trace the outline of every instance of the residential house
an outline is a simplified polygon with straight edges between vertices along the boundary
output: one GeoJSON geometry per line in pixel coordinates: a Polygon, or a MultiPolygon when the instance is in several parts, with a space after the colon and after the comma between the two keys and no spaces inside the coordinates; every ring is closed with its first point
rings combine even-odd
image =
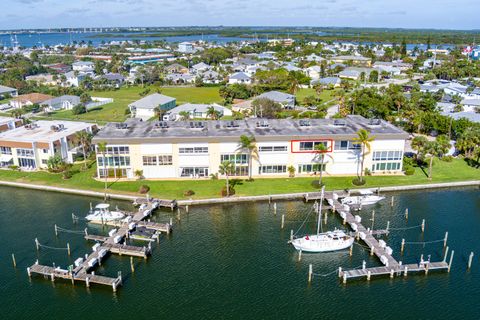
{"type": "Polygon", "coordinates": [[[211,69],[211,66],[203,62],[201,62],[192,66],[192,72],[195,74],[199,74],[207,71],[211,69]]]}
{"type": "Polygon", "coordinates": [[[365,77],[366,80],[373,69],[369,68],[351,67],[347,67],[347,68],[338,73],[338,77],[343,78],[349,79],[358,80],[361,78],[362,73],[364,73],[365,77]]]}
{"type": "Polygon", "coordinates": [[[80,72],[71,71],[64,74],[66,78],[66,82],[62,85],[69,87],[79,87],[81,82],[87,78],[87,76],[91,76],[89,74],[81,72],[80,72]]]}
{"type": "Polygon", "coordinates": [[[14,108],[17,109],[21,108],[25,106],[30,106],[36,104],[42,104],[43,102],[53,98],[53,96],[39,93],[32,93],[28,94],[20,95],[10,101],[10,105],[14,108]]]}
{"type": "Polygon", "coordinates": [[[1,85],[0,86],[0,100],[5,98],[6,96],[15,97],[19,94],[18,93],[17,89],[1,85]]]}
{"type": "Polygon", "coordinates": [[[188,112],[190,116],[189,119],[207,119],[211,116],[208,115],[208,108],[213,107],[220,115],[220,117],[225,116],[232,116],[232,111],[225,107],[221,106],[217,104],[195,104],[187,103],[176,107],[168,111],[163,117],[163,121],[177,121],[182,119],[180,113],[184,112],[188,112]]]}
{"type": "Polygon", "coordinates": [[[55,64],[44,65],[44,66],[50,69],[51,69],[57,73],[62,74],[66,73],[72,70],[71,66],[65,64],[59,63],[55,64]]]}
{"type": "Polygon", "coordinates": [[[94,72],[95,66],[93,62],[89,61],[77,61],[72,64],[72,67],[73,71],[77,71],[87,73],[92,73],[94,72]]]}
{"type": "Polygon", "coordinates": [[[305,69],[305,74],[312,79],[319,79],[321,76],[321,67],[319,66],[312,66],[305,69]]]}
{"type": "Polygon", "coordinates": [[[178,51],[184,53],[193,53],[195,51],[194,48],[193,44],[189,42],[183,42],[178,44],[178,51]]]}
{"type": "Polygon", "coordinates": [[[155,109],[158,108],[161,110],[166,111],[173,109],[176,105],[176,99],[174,98],[157,93],[154,93],[132,103],[128,105],[131,112],[132,117],[141,118],[139,119],[147,120],[155,116],[155,109]]]}
{"type": "Polygon", "coordinates": [[[0,116],[0,132],[8,131],[9,130],[14,129],[21,126],[23,122],[22,119],[17,119],[12,117],[8,117],[0,116]]]}
{"type": "Polygon", "coordinates": [[[350,63],[355,65],[369,67],[371,66],[371,59],[366,57],[361,56],[349,55],[342,55],[338,56],[334,56],[330,58],[330,61],[332,61],[336,63],[341,63],[346,64],[350,63]]]}
{"type": "Polygon", "coordinates": [[[105,79],[111,86],[118,88],[122,86],[125,81],[125,80],[124,76],[118,73],[109,73],[99,76],[101,79],[105,79]]]}
{"type": "Polygon", "coordinates": [[[265,98],[276,102],[282,105],[283,108],[289,109],[293,109],[295,106],[295,96],[293,95],[277,91],[269,91],[271,92],[266,92],[258,96],[256,99],[261,98],[265,98]]]}
{"type": "Polygon", "coordinates": [[[217,84],[221,82],[223,80],[219,73],[216,73],[218,72],[211,70],[209,70],[202,73],[201,76],[202,81],[207,84],[217,84]]]}
{"type": "Polygon", "coordinates": [[[182,65],[177,63],[174,63],[165,67],[165,71],[168,73],[180,73],[185,74],[189,73],[189,69],[186,67],[182,65]]]}
{"type": "Polygon", "coordinates": [[[25,170],[46,169],[49,158],[59,154],[63,160],[72,164],[74,155],[79,152],[78,141],[75,136],[77,132],[82,131],[92,132],[96,131],[96,125],[91,123],[68,121],[38,121],[0,133],[0,166],[6,166],[15,165],[25,170]]]}
{"type": "Polygon", "coordinates": [[[34,82],[38,84],[52,85],[56,85],[58,80],[54,80],[54,76],[51,74],[38,74],[36,75],[26,76],[24,80],[34,82]]]}
{"type": "Polygon", "coordinates": [[[231,84],[242,83],[247,84],[251,84],[252,80],[250,76],[243,72],[237,72],[229,76],[228,83],[231,84]]]}
{"type": "Polygon", "coordinates": [[[179,84],[194,83],[195,81],[195,76],[194,76],[190,74],[176,73],[172,73],[174,74],[168,74],[165,78],[167,81],[175,84],[179,84]]]}
{"type": "Polygon", "coordinates": [[[309,83],[313,86],[320,84],[327,87],[331,86],[335,88],[340,87],[341,81],[342,80],[338,77],[327,77],[314,80],[313,80],[309,83]]]}
{"type": "Polygon", "coordinates": [[[49,112],[53,111],[62,110],[70,110],[81,103],[80,99],[78,96],[68,95],[65,95],[58,97],[47,100],[41,103],[41,107],[45,108],[49,112]]]}

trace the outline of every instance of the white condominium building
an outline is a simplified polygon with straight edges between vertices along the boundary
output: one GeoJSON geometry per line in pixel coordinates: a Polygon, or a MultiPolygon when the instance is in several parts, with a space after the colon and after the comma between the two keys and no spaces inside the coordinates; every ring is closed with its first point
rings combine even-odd
{"type": "Polygon", "coordinates": [[[148,122],[131,119],[125,123],[109,123],[93,139],[94,145],[104,141],[107,145],[105,156],[97,152],[98,170],[98,177],[135,178],[135,172],[141,170],[146,179],[194,178],[207,177],[218,172],[221,162],[228,160],[235,164],[235,176],[248,176],[250,169],[253,177],[288,176],[288,167],[293,166],[296,175],[304,176],[315,175],[322,169],[325,175],[355,175],[360,170],[361,156],[360,145],[353,143],[359,129],[366,129],[375,138],[370,144],[372,149],[365,156],[365,166],[374,174],[399,174],[402,169],[402,161],[407,133],[387,122],[375,119],[371,120],[358,116],[349,116],[344,119],[314,119],[304,120],[280,119],[276,120],[252,119],[233,121],[204,121],[148,122]],[[239,146],[241,134],[255,138],[255,151],[242,150],[239,146]],[[321,158],[315,148],[317,144],[324,144],[327,148],[322,163],[321,158]]]}

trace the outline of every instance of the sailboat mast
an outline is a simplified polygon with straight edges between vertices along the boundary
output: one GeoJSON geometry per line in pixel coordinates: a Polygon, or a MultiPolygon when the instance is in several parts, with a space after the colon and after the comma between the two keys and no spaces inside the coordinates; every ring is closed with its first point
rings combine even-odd
{"type": "Polygon", "coordinates": [[[323,185],[321,193],[321,197],[320,202],[318,206],[318,214],[317,231],[317,235],[318,235],[320,231],[321,217],[322,206],[323,202],[324,194],[324,189],[325,187],[323,185]]]}

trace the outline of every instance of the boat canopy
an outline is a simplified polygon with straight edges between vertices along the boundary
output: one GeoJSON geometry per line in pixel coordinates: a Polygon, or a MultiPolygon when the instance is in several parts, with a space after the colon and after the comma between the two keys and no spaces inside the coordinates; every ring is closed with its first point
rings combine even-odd
{"type": "Polygon", "coordinates": [[[111,206],[109,205],[111,204],[101,203],[99,204],[94,208],[99,209],[107,209],[111,206]]]}
{"type": "Polygon", "coordinates": [[[363,190],[359,190],[359,193],[362,195],[372,195],[373,193],[373,191],[369,189],[361,189],[363,190]]]}

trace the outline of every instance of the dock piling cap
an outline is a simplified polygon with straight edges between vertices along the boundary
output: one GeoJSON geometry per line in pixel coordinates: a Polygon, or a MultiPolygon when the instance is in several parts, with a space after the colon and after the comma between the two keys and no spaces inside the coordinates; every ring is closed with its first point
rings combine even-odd
{"type": "Polygon", "coordinates": [[[94,207],[97,209],[108,209],[110,206],[110,204],[105,203],[101,203],[97,205],[94,207]]]}

